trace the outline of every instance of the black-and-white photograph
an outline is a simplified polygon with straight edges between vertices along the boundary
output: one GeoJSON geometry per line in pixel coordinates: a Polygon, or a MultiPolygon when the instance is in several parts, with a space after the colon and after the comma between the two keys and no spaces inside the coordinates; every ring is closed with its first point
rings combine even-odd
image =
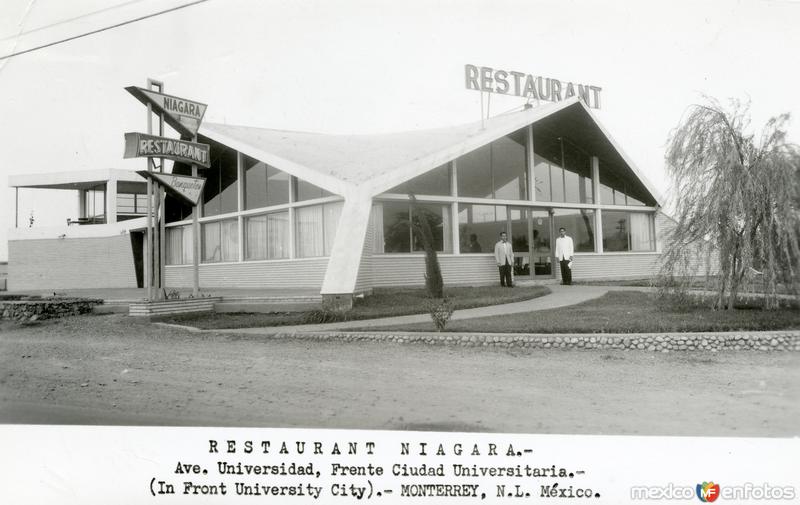
{"type": "Polygon", "coordinates": [[[789,0],[675,2],[501,1],[5,0],[0,9],[0,424],[4,425],[305,428],[502,434],[790,438],[800,435],[800,104],[797,97],[800,2],[789,0]]]}

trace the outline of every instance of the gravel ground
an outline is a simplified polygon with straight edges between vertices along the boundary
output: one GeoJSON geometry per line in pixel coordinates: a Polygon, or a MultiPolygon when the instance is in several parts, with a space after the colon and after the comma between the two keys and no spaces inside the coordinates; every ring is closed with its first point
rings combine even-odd
{"type": "Polygon", "coordinates": [[[310,427],[587,434],[618,434],[732,436],[797,436],[800,432],[800,353],[786,352],[655,353],[630,351],[498,349],[383,343],[324,342],[209,333],[200,334],[157,326],[121,315],[72,317],[25,327],[0,322],[0,423],[310,427]]]}

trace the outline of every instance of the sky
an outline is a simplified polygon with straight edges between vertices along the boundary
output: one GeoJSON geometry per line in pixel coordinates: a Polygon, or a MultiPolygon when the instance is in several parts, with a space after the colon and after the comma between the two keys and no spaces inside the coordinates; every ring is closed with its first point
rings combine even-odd
{"type": "MultiPolygon", "coordinates": [[[[690,106],[706,98],[750,100],[754,131],[771,116],[791,112],[790,140],[798,142],[800,103],[797,56],[800,49],[800,0],[626,2],[509,0],[461,1],[354,1],[211,0],[176,11],[0,61],[0,261],[7,260],[7,229],[14,226],[14,190],[7,188],[8,175],[107,168],[144,169],[144,160],[122,160],[124,132],[146,130],[145,108],[123,89],[131,85],[145,86],[148,77],[165,81],[165,92],[209,104],[205,121],[327,133],[379,133],[451,126],[476,121],[481,117],[480,93],[464,88],[465,63],[601,86],[601,106],[595,115],[660,192],[671,196],[663,162],[667,138],[690,106]]],[[[3,0],[0,4],[0,57],[181,5],[193,0],[3,0]]],[[[67,217],[78,217],[76,192],[20,190],[20,226],[27,226],[32,211],[36,226],[62,226],[67,217]]],[[[519,97],[492,95],[490,115],[521,107],[524,101],[519,97]]]]}

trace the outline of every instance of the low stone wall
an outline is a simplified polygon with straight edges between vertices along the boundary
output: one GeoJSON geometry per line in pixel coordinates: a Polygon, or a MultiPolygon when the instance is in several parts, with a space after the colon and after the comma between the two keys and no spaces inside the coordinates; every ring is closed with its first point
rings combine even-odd
{"type": "Polygon", "coordinates": [[[75,298],[59,298],[4,300],[0,299],[0,319],[22,321],[34,321],[90,313],[95,305],[103,304],[103,300],[97,299],[75,298]]]}
{"type": "Polygon", "coordinates": [[[302,338],[318,340],[366,341],[478,347],[550,349],[637,350],[655,352],[688,351],[714,352],[736,350],[777,351],[800,351],[800,330],[780,331],[752,331],[705,333],[612,334],[533,334],[529,335],[430,333],[392,332],[317,332],[309,333],[277,332],[275,337],[302,338]]]}

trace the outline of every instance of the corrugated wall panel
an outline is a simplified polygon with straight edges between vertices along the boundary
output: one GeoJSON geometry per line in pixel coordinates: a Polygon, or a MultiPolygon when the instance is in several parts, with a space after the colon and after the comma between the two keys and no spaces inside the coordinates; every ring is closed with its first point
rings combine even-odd
{"type": "Polygon", "coordinates": [[[131,239],[129,234],[106,237],[97,237],[50,239],[14,240],[8,242],[9,256],[8,289],[13,290],[40,289],[125,288],[137,288],[131,239]]]}
{"type": "MultiPolygon", "coordinates": [[[[645,278],[655,274],[660,266],[658,253],[644,253],[626,254],[615,253],[610,254],[576,255],[573,261],[573,279],[577,280],[584,279],[612,279],[635,278],[645,278]]],[[[560,279],[560,270],[556,274],[560,279]]]]}
{"type": "MultiPolygon", "coordinates": [[[[200,264],[200,287],[265,288],[321,288],[328,261],[328,257],[307,260],[260,262],[251,262],[220,264],[200,264]]],[[[166,266],[166,284],[170,287],[192,287],[192,266],[188,265],[166,266]]]]}
{"type": "MultiPolygon", "coordinates": [[[[484,285],[499,281],[498,271],[493,257],[489,255],[474,255],[448,256],[440,255],[439,260],[445,284],[460,285],[484,285]]],[[[409,286],[424,285],[425,263],[424,256],[420,255],[401,256],[397,255],[386,256],[382,255],[374,255],[372,259],[374,286],[409,286]]]]}

